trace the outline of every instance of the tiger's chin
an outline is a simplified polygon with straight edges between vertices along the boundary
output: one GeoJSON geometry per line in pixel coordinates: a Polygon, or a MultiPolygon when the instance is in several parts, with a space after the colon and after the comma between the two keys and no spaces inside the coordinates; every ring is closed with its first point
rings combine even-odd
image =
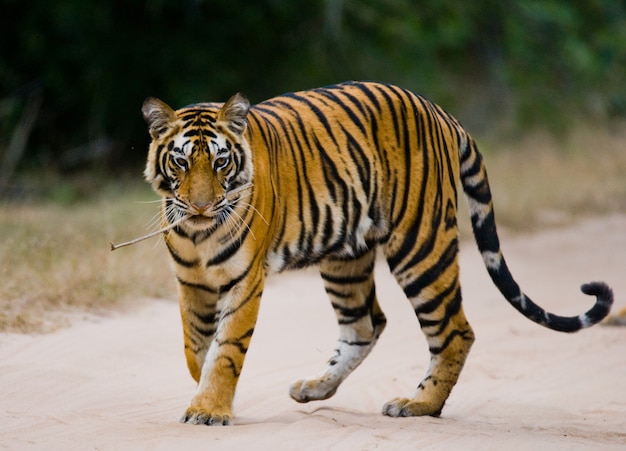
{"type": "Polygon", "coordinates": [[[189,219],[185,221],[185,225],[189,228],[198,231],[210,229],[214,228],[220,224],[219,217],[209,217],[202,215],[192,215],[189,219]]]}

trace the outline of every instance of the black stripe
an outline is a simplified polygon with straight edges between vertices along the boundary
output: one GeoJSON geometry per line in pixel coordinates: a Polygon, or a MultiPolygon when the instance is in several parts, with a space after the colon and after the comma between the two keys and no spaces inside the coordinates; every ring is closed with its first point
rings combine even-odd
{"type": "MultiPolygon", "coordinates": [[[[214,320],[215,316],[214,314],[210,317],[213,317],[213,321],[202,321],[200,318],[200,324],[192,322],[188,323],[190,327],[195,331],[195,335],[199,335],[202,337],[210,337],[214,335],[216,330],[216,324],[214,320]]],[[[196,340],[195,337],[189,337],[194,343],[198,344],[203,347],[207,346],[205,340],[196,340]]],[[[209,315],[204,316],[206,319],[209,315]]]]}
{"type": "Polygon", "coordinates": [[[200,260],[197,258],[190,260],[183,259],[172,246],[168,240],[166,240],[166,245],[172,259],[178,264],[182,266],[187,268],[191,268],[196,266],[200,264],[200,260]]]}
{"type": "MultiPolygon", "coordinates": [[[[391,116],[394,129],[394,135],[396,138],[396,145],[399,146],[401,145],[400,138],[400,131],[401,127],[396,106],[395,105],[389,94],[389,90],[388,86],[375,85],[375,87],[380,94],[381,94],[385,101],[387,109],[386,113],[389,113],[391,116]]],[[[382,115],[383,115],[381,107],[380,109],[382,115]]]]}
{"type": "MultiPolygon", "coordinates": [[[[322,94],[326,97],[330,99],[350,118],[350,122],[358,127],[363,135],[367,135],[369,128],[364,125],[362,121],[349,106],[341,99],[331,91],[323,91],[322,94]]],[[[348,96],[346,92],[341,91],[341,94],[348,96]]],[[[352,98],[354,103],[354,98],[352,98]]]]}
{"type": "MultiPolygon", "coordinates": [[[[312,249],[313,245],[313,238],[318,235],[318,230],[320,223],[320,209],[317,200],[318,196],[317,196],[314,188],[310,183],[308,178],[304,178],[304,182],[307,188],[309,201],[308,207],[308,211],[310,216],[310,221],[308,221],[309,231],[308,229],[311,248],[310,246],[306,251],[308,253],[312,249]]],[[[320,192],[319,194],[319,187],[315,187],[318,189],[318,195],[322,197],[320,192]]]]}
{"type": "Polygon", "coordinates": [[[443,318],[438,321],[439,326],[437,330],[429,333],[428,335],[434,337],[442,333],[448,325],[450,321],[454,316],[458,314],[461,308],[461,293],[459,288],[454,293],[453,298],[449,302],[445,303],[445,313],[443,318]]]}
{"type": "Polygon", "coordinates": [[[374,93],[370,90],[367,84],[361,83],[357,83],[359,84],[354,84],[353,86],[361,91],[368,99],[374,106],[377,112],[380,112],[381,108],[381,106],[377,98],[374,93]]]}
{"type": "Polygon", "coordinates": [[[214,325],[216,322],[216,318],[219,316],[215,310],[213,309],[214,311],[209,313],[203,314],[201,314],[195,311],[190,311],[202,324],[207,325],[214,325]]]}
{"type": "MultiPolygon", "coordinates": [[[[409,204],[408,200],[411,193],[408,188],[412,186],[411,180],[413,175],[411,172],[413,166],[412,161],[412,155],[415,147],[420,150],[423,162],[422,184],[418,199],[425,199],[424,195],[426,188],[430,171],[428,143],[426,137],[426,131],[427,127],[425,123],[426,118],[421,109],[417,107],[411,98],[405,100],[400,96],[401,92],[396,92],[397,97],[402,103],[401,114],[402,112],[402,119],[405,124],[402,128],[402,147],[404,151],[404,180],[401,180],[401,184],[404,188],[403,194],[401,199],[397,199],[394,203],[394,207],[400,204],[400,209],[396,213],[395,208],[392,214],[392,224],[395,228],[404,218],[409,204]],[[411,137],[408,124],[409,120],[415,122],[418,134],[418,139],[416,143],[411,142],[411,137]],[[407,117],[407,104],[411,106],[413,114],[412,117],[407,117]]],[[[421,215],[424,202],[419,202],[419,207],[418,216],[421,222],[421,215]]]]}
{"type": "Polygon", "coordinates": [[[233,309],[229,309],[222,312],[221,319],[222,321],[225,318],[234,314],[245,305],[253,299],[261,297],[263,289],[263,284],[260,279],[249,291],[251,294],[238,305],[233,309]]]}
{"type": "Polygon", "coordinates": [[[241,336],[233,339],[223,340],[216,340],[217,344],[220,346],[230,345],[235,347],[243,354],[247,353],[248,347],[243,344],[242,341],[248,338],[251,338],[254,332],[254,326],[246,332],[241,336]]]}
{"type": "Polygon", "coordinates": [[[321,160],[326,185],[333,203],[344,202],[346,201],[348,189],[347,184],[345,179],[339,171],[334,161],[329,156],[325,149],[316,137],[314,137],[314,141],[315,147],[321,160]]]}
{"type": "Polygon", "coordinates": [[[163,156],[166,152],[164,150],[165,146],[160,144],[157,148],[155,156],[154,165],[154,170],[155,178],[160,175],[161,176],[165,178],[165,176],[164,172],[162,169],[163,165],[164,167],[163,160],[163,156]]]}
{"type": "Polygon", "coordinates": [[[178,236],[180,237],[191,241],[192,239],[192,237],[183,230],[180,226],[177,226],[170,230],[173,232],[178,236]]]}
{"type": "Polygon", "coordinates": [[[286,96],[308,106],[308,108],[312,111],[319,121],[324,127],[329,137],[333,137],[332,128],[324,112],[318,108],[318,106],[308,98],[303,96],[293,93],[286,96]]]}
{"type": "MultiPolygon", "coordinates": [[[[349,308],[342,307],[336,304],[333,304],[333,308],[338,309],[341,314],[344,318],[339,319],[338,322],[340,325],[351,324],[368,315],[371,316],[372,310],[376,295],[374,286],[372,285],[369,292],[366,297],[364,306],[349,308]]],[[[383,321],[387,322],[383,314],[383,321]]],[[[373,323],[376,323],[375,319],[372,317],[373,323]]]]}
{"type": "Polygon", "coordinates": [[[187,129],[183,135],[185,137],[187,137],[202,136],[202,133],[203,135],[202,129],[198,128],[190,128],[192,129],[187,129]]]}
{"type": "Polygon", "coordinates": [[[411,282],[403,286],[404,292],[409,299],[416,297],[424,288],[429,286],[433,283],[444,273],[445,269],[454,263],[458,253],[458,244],[457,239],[452,239],[442,254],[432,266],[423,272],[411,282]]]}
{"type": "Polygon", "coordinates": [[[399,274],[408,269],[409,270],[429,256],[432,252],[437,242],[438,237],[437,232],[441,223],[443,212],[441,206],[442,196],[440,184],[436,194],[430,224],[430,229],[425,232],[420,230],[420,222],[423,215],[423,208],[420,208],[418,216],[414,222],[409,228],[410,232],[404,238],[400,251],[394,255],[395,261],[395,265],[392,270],[395,274],[399,274]],[[411,253],[415,247],[419,235],[427,235],[423,240],[421,245],[409,260],[400,267],[399,263],[411,253]],[[401,259],[397,258],[399,253],[402,257],[401,259]]]}
{"type": "Polygon", "coordinates": [[[461,177],[464,191],[471,198],[487,206],[491,201],[491,194],[486,173],[483,179],[477,185],[471,185],[466,182],[466,179],[470,177],[474,177],[480,174],[483,169],[483,162],[482,157],[475,148],[469,155],[468,158],[474,157],[474,160],[471,166],[465,170],[461,177]]]}
{"type": "Polygon", "coordinates": [[[359,179],[367,198],[370,198],[370,179],[371,175],[370,158],[362,148],[359,139],[355,138],[342,124],[341,128],[347,139],[347,150],[355,164],[359,175],[359,179]]]}
{"type": "Polygon", "coordinates": [[[469,331],[453,330],[446,338],[443,344],[439,347],[429,347],[429,350],[432,355],[437,355],[444,351],[449,345],[455,337],[459,336],[465,340],[472,340],[472,335],[469,331]]]}
{"type": "Polygon", "coordinates": [[[331,296],[343,299],[349,299],[353,297],[353,293],[351,292],[347,292],[336,290],[326,286],[325,289],[326,293],[331,296]]]}
{"type": "MultiPolygon", "coordinates": [[[[495,223],[494,209],[491,209],[479,227],[478,222],[480,216],[477,214],[473,214],[471,218],[474,231],[475,240],[478,248],[481,253],[488,251],[497,253],[500,249],[500,245],[495,223]]],[[[497,275],[497,269],[495,275],[497,275]]]]}
{"type": "Polygon", "coordinates": [[[205,230],[196,232],[191,236],[189,238],[196,246],[200,244],[209,238],[222,223],[216,222],[209,228],[205,230]]]}
{"type": "Polygon", "coordinates": [[[219,253],[217,254],[206,263],[206,267],[214,266],[221,264],[233,256],[242,246],[249,232],[249,227],[242,227],[241,232],[239,237],[233,237],[230,244],[221,249],[219,253]]]}
{"type": "Polygon", "coordinates": [[[229,363],[225,366],[228,368],[232,371],[234,377],[237,378],[240,376],[241,369],[238,369],[233,358],[229,356],[224,355],[220,355],[216,360],[216,364],[218,360],[225,360],[229,363]]]}
{"type": "Polygon", "coordinates": [[[328,274],[324,272],[320,272],[322,278],[327,282],[333,283],[341,285],[354,284],[363,283],[369,279],[369,274],[365,275],[341,276],[336,275],[328,274]]]}
{"type": "Polygon", "coordinates": [[[369,314],[370,309],[368,305],[363,305],[356,307],[344,307],[336,303],[332,303],[332,307],[344,318],[339,319],[339,324],[350,324],[355,322],[369,314]]]}
{"type": "Polygon", "coordinates": [[[372,344],[372,342],[370,341],[350,341],[342,339],[339,339],[338,342],[346,344],[350,346],[368,346],[372,344]]]}
{"type": "MultiPolygon", "coordinates": [[[[333,237],[335,230],[333,219],[332,211],[329,205],[325,205],[325,212],[324,223],[322,231],[322,244],[325,248],[329,248],[330,241],[333,237]]],[[[340,239],[344,237],[338,237],[340,239]]]]}
{"type": "Polygon", "coordinates": [[[417,316],[433,313],[441,304],[458,286],[458,279],[454,279],[450,285],[439,292],[434,298],[419,305],[415,308],[415,312],[417,316]]]}
{"type": "Polygon", "coordinates": [[[200,284],[189,282],[184,280],[178,276],[177,275],[177,279],[180,284],[190,288],[197,289],[212,294],[218,294],[218,290],[209,286],[204,284],[200,284]]]}

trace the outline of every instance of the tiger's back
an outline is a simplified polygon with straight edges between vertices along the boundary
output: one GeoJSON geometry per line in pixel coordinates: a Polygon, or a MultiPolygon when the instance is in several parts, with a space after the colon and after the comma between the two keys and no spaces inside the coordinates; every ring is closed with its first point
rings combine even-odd
{"type": "MultiPolygon", "coordinates": [[[[411,93],[396,87],[378,84],[352,83],[281,96],[252,107],[249,114],[251,147],[258,150],[266,145],[272,173],[271,181],[277,203],[273,222],[277,228],[269,254],[270,267],[278,271],[316,264],[328,256],[347,257],[359,255],[377,243],[388,242],[405,218],[416,224],[413,212],[423,210],[420,214],[426,216],[445,204],[453,217],[456,209],[456,179],[458,172],[458,125],[438,107],[411,93]],[[431,170],[432,166],[446,160],[442,154],[428,155],[434,149],[426,141],[430,135],[450,143],[449,155],[445,165],[431,170]],[[425,197],[439,202],[434,204],[419,202],[425,197]]],[[[428,229],[431,223],[418,224],[428,229]]]]}
{"type": "Polygon", "coordinates": [[[596,323],[607,314],[613,298],[610,289],[602,283],[587,284],[582,290],[599,298],[590,312],[571,318],[548,314],[524,295],[509,272],[499,247],[487,175],[474,141],[453,117],[427,100],[399,87],[377,83],[352,82],[277,97],[251,107],[245,98],[237,94],[225,104],[197,104],[175,112],[160,101],[148,100],[143,109],[153,137],[145,176],[164,197],[163,215],[166,225],[188,214],[190,218],[165,236],[179,283],[186,357],[192,375],[200,384],[183,421],[194,423],[229,423],[235,387],[252,334],[266,274],[318,264],[325,288],[337,316],[339,331],[338,347],[320,374],[293,383],[289,394],[298,402],[328,398],[369,353],[387,323],[377,301],[373,275],[377,245],[381,246],[392,273],[412,305],[429,345],[431,361],[427,374],[410,397],[391,400],[382,410],[389,416],[438,415],[460,373],[475,336],[462,311],[458,266],[457,185],[459,179],[468,198],[476,240],[492,279],[508,301],[525,316],[547,327],[570,332],[596,323]]]}

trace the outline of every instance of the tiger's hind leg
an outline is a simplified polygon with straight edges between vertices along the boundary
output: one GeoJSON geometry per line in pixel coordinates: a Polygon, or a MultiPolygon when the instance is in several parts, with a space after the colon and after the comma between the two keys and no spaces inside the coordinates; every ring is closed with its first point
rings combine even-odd
{"type": "Polygon", "coordinates": [[[322,263],[320,268],[326,291],[330,298],[339,323],[339,339],[334,353],[323,370],[318,375],[295,382],[290,387],[290,397],[299,402],[327,399],[333,395],[341,383],[365,358],[374,346],[386,324],[386,319],[377,302],[373,274],[376,253],[374,248],[355,260],[327,260],[322,263]]]}
{"type": "Polygon", "coordinates": [[[467,321],[462,308],[458,263],[458,245],[456,235],[447,240],[443,238],[432,238],[438,243],[429,255],[435,258],[426,258],[418,262],[400,264],[392,258],[388,260],[392,271],[410,301],[419,321],[421,328],[427,339],[431,358],[427,373],[410,398],[395,398],[383,406],[383,414],[394,417],[431,415],[438,416],[459,376],[474,339],[473,331],[467,321]]]}

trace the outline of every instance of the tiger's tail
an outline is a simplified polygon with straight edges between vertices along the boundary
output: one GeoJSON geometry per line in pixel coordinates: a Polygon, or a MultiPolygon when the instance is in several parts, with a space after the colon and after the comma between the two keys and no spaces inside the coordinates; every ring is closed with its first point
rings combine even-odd
{"type": "Polygon", "coordinates": [[[582,293],[596,296],[596,301],[592,308],[578,316],[567,317],[555,315],[544,310],[523,293],[508,268],[502,253],[496,228],[492,198],[484,163],[474,141],[468,136],[463,136],[459,145],[461,182],[469,204],[473,231],[477,245],[489,274],[493,282],[509,303],[526,317],[533,321],[550,329],[563,332],[574,332],[598,323],[608,315],[613,301],[613,292],[605,282],[591,282],[581,286],[582,293]]]}

